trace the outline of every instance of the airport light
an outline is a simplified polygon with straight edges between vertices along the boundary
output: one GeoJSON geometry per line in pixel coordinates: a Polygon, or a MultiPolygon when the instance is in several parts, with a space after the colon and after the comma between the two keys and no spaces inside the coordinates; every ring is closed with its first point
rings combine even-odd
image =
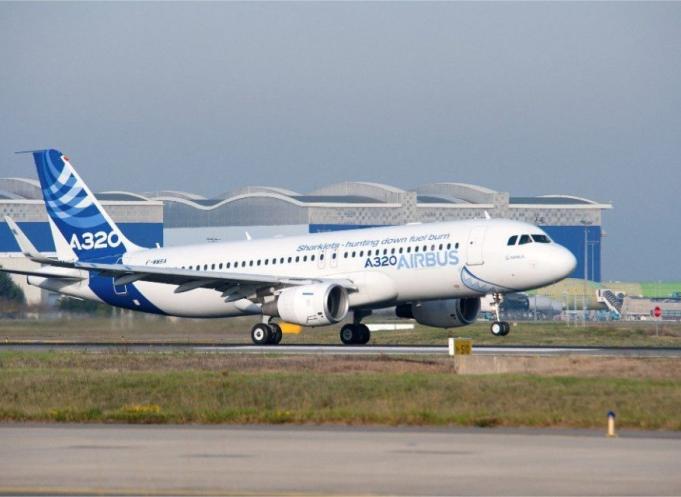
{"type": "Polygon", "coordinates": [[[584,278],[583,301],[583,309],[584,313],[583,318],[583,325],[586,326],[587,313],[588,271],[589,258],[588,255],[588,247],[589,243],[588,236],[588,227],[594,224],[588,220],[581,220],[580,222],[584,227],[584,278]]]}

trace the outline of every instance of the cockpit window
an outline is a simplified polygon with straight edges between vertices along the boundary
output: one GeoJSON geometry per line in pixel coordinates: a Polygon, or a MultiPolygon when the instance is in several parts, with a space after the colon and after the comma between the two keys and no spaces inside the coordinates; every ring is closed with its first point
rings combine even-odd
{"type": "Polygon", "coordinates": [[[529,235],[525,234],[521,235],[519,243],[521,245],[531,243],[531,239],[529,235]]]}
{"type": "Polygon", "coordinates": [[[515,245],[518,237],[517,235],[512,235],[508,240],[507,244],[508,246],[512,246],[515,245]]]}
{"type": "Polygon", "coordinates": [[[535,234],[531,235],[534,242],[541,243],[550,243],[550,239],[546,235],[540,234],[535,234]]]}

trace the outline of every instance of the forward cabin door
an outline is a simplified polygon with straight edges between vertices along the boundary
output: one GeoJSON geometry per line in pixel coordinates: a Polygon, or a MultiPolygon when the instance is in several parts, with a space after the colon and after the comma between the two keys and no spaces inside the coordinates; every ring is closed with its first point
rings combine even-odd
{"type": "Polygon", "coordinates": [[[467,265],[471,266],[484,264],[483,252],[483,248],[486,226],[478,226],[472,228],[469,233],[467,248],[466,261],[467,265]]]}

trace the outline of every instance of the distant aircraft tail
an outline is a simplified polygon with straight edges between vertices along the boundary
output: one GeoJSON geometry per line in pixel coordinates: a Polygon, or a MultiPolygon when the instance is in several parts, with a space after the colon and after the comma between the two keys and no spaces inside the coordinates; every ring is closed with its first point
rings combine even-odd
{"type": "Polygon", "coordinates": [[[68,158],[59,151],[51,149],[32,152],[36,166],[55,244],[58,258],[62,260],[77,260],[106,259],[114,262],[127,252],[141,249],[128,240],[102,207],[99,202],[71,165],[68,158]]]}

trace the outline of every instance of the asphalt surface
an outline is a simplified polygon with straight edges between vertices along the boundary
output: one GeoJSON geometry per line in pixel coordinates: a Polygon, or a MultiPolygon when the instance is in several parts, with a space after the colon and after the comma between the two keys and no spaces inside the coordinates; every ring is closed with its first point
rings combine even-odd
{"type": "MultiPolygon", "coordinates": [[[[333,345],[291,345],[261,346],[237,344],[187,344],[165,343],[88,343],[62,342],[58,343],[38,342],[0,342],[0,350],[38,351],[61,350],[82,350],[93,351],[124,350],[128,352],[163,352],[186,351],[221,353],[311,354],[356,355],[448,355],[448,346],[418,345],[371,345],[355,346],[333,345]]],[[[630,347],[535,346],[493,346],[475,345],[472,352],[477,355],[489,355],[506,356],[521,355],[525,356],[558,355],[624,356],[641,357],[681,357],[681,348],[647,347],[640,348],[630,347]]]]}
{"type": "Polygon", "coordinates": [[[0,425],[0,494],[101,495],[151,494],[156,495],[236,494],[267,495],[293,494],[342,495],[681,495],[681,439],[678,434],[629,433],[613,439],[592,431],[391,429],[247,426],[229,427],[82,425],[0,425]]]}

